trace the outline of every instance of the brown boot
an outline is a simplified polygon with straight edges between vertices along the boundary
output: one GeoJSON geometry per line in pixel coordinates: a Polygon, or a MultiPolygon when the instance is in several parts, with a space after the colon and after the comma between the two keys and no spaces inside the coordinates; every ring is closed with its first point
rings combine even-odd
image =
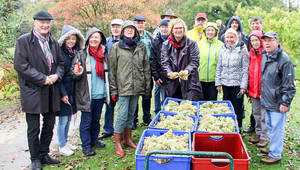
{"type": "Polygon", "coordinates": [[[125,155],[125,153],[123,149],[122,150],[121,140],[123,135],[121,134],[114,134],[115,140],[115,151],[116,155],[120,157],[124,157],[125,155]]]}
{"type": "Polygon", "coordinates": [[[124,145],[128,146],[128,147],[136,149],[137,148],[136,144],[134,144],[131,138],[131,134],[132,130],[130,129],[125,129],[124,134],[124,145]]]}
{"type": "Polygon", "coordinates": [[[281,159],[278,159],[267,156],[266,158],[261,159],[261,162],[268,164],[274,164],[280,162],[281,159]]]}
{"type": "Polygon", "coordinates": [[[256,144],[257,147],[262,148],[268,145],[269,141],[265,140],[259,140],[259,143],[256,144]]]}
{"type": "Polygon", "coordinates": [[[249,141],[250,142],[254,144],[259,142],[260,138],[260,136],[259,135],[255,135],[255,137],[254,138],[250,138],[249,141]]]}

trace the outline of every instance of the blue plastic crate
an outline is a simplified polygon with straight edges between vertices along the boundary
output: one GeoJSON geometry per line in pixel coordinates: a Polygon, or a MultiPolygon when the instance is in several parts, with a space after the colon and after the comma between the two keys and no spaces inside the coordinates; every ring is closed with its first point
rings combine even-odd
{"type": "MultiPolygon", "coordinates": [[[[169,130],[170,129],[158,128],[154,126],[159,122],[161,112],[164,116],[171,116],[178,115],[178,113],[169,112],[165,111],[161,111],[153,118],[148,127],[149,127],[149,129],[165,130],[169,130]]],[[[190,132],[192,132],[196,130],[197,124],[197,117],[195,116],[183,115],[191,118],[193,118],[194,122],[194,125],[193,130],[192,128],[190,132]]],[[[181,130],[171,129],[175,131],[179,131],[181,130]]]]}
{"type": "MultiPolygon", "coordinates": [[[[239,133],[239,131],[236,115],[234,114],[212,114],[212,116],[217,117],[230,117],[234,120],[235,124],[235,132],[223,132],[226,133],[239,133]]],[[[199,115],[196,122],[196,127],[194,131],[195,131],[195,133],[199,132],[202,133],[208,133],[208,131],[198,131],[199,121],[200,118],[204,116],[200,115],[199,115]]]]}
{"type": "MultiPolygon", "coordinates": [[[[167,97],[164,101],[162,109],[162,111],[165,111],[165,107],[168,103],[170,101],[174,101],[180,104],[182,101],[186,101],[186,100],[174,98],[167,97]]],[[[192,101],[192,105],[196,106],[197,108],[197,115],[195,115],[196,117],[199,113],[199,106],[198,102],[194,101],[192,101]]],[[[171,113],[175,113],[177,112],[173,112],[171,113]]]]}
{"type": "MultiPolygon", "coordinates": [[[[232,112],[229,112],[234,114],[235,113],[234,108],[231,102],[232,101],[226,100],[222,101],[211,101],[209,102],[216,103],[226,103],[231,111],[232,112]]],[[[210,101],[200,101],[198,102],[199,106],[199,113],[198,111],[199,115],[201,115],[200,110],[201,105],[210,101]]],[[[219,113],[222,114],[228,114],[226,113],[219,113]]]]}
{"type": "MultiPolygon", "coordinates": [[[[151,155],[149,158],[149,170],[190,170],[191,162],[191,156],[167,156],[159,155],[161,156],[151,155]],[[167,163],[161,164],[156,162],[154,159],[169,159],[171,160],[167,163]]],[[[147,129],[146,131],[145,129],[140,139],[135,153],[136,165],[136,170],[145,170],[145,155],[140,154],[143,148],[144,141],[145,137],[150,137],[154,135],[156,136],[160,136],[166,133],[169,130],[161,130],[147,129]]],[[[185,134],[189,134],[189,151],[191,151],[191,133],[187,132],[183,132],[173,131],[174,135],[180,136],[185,134]]]]}

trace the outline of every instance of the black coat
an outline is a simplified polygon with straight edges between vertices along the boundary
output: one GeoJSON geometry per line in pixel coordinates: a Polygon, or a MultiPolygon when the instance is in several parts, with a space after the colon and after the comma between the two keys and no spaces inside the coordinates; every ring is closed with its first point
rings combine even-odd
{"type": "Polygon", "coordinates": [[[168,80],[165,89],[166,97],[172,97],[176,93],[177,87],[180,86],[183,99],[197,101],[203,99],[203,95],[202,88],[200,83],[198,70],[199,62],[199,53],[198,46],[196,42],[190,39],[185,36],[182,44],[184,44],[182,48],[178,50],[173,46],[169,40],[165,41],[162,46],[161,60],[162,68],[166,75],[171,72],[179,72],[182,70],[188,70],[189,73],[188,80],[181,80],[181,82],[178,81],[179,78],[174,80],[168,80]]]}
{"type": "Polygon", "coordinates": [[[164,84],[167,80],[167,76],[166,75],[163,71],[161,65],[161,51],[162,45],[164,41],[161,37],[161,35],[159,32],[158,35],[152,40],[151,45],[151,49],[150,64],[152,77],[153,77],[156,82],[159,78],[160,79],[163,81],[164,84]]]}
{"type": "Polygon", "coordinates": [[[273,52],[272,56],[267,57],[267,52],[265,51],[262,52],[261,75],[261,104],[266,110],[274,112],[280,112],[280,105],[288,106],[289,107],[295,95],[296,91],[294,82],[295,76],[293,65],[289,57],[282,49],[280,45],[279,45],[277,50],[273,52]]]}
{"type": "MultiPolygon", "coordinates": [[[[62,49],[64,57],[64,62],[65,62],[64,66],[64,70],[65,72],[63,77],[59,85],[61,96],[61,97],[66,96],[68,96],[69,102],[71,105],[66,104],[60,100],[61,109],[57,112],[56,113],[57,116],[66,116],[71,115],[77,112],[76,108],[75,99],[75,82],[70,71],[72,66],[72,59],[74,58],[71,58],[66,50],[67,49],[63,47],[60,49],[62,49]]],[[[74,48],[79,51],[81,49],[78,47],[74,48]]]]}
{"type": "Polygon", "coordinates": [[[54,38],[50,36],[49,43],[50,48],[52,53],[54,62],[52,65],[51,71],[49,71],[46,59],[41,47],[38,39],[33,34],[32,32],[20,36],[17,40],[14,61],[14,67],[18,74],[19,81],[20,87],[20,96],[21,100],[22,110],[27,113],[40,113],[55,112],[60,110],[60,98],[61,98],[59,90],[58,81],[62,79],[64,72],[64,61],[62,53],[60,48],[57,42],[54,38]],[[52,85],[44,85],[47,76],[53,74],[58,74],[58,80],[57,82],[52,85]],[[49,103],[52,103],[51,108],[49,103]]]}

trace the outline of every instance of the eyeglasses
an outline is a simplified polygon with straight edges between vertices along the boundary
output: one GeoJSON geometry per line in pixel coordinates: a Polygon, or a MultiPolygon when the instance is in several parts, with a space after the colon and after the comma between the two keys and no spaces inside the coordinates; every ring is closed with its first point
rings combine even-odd
{"type": "Polygon", "coordinates": [[[275,39],[271,39],[269,40],[263,40],[264,43],[270,43],[274,41],[275,41],[275,39]]]}
{"type": "Polygon", "coordinates": [[[185,28],[183,27],[175,27],[172,29],[177,30],[181,30],[185,28]]]}

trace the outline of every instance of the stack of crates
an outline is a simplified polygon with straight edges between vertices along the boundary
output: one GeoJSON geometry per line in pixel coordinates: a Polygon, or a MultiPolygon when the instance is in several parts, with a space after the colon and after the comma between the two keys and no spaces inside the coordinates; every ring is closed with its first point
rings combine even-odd
{"type": "MultiPolygon", "coordinates": [[[[212,114],[212,116],[219,117],[230,117],[234,120],[235,124],[235,132],[217,132],[197,131],[199,125],[198,123],[200,118],[203,116],[200,111],[201,105],[209,101],[193,101],[192,104],[197,107],[197,112],[195,116],[187,115],[183,116],[191,117],[194,121],[194,127],[189,131],[185,131],[173,130],[173,133],[178,136],[188,133],[190,137],[189,138],[189,151],[225,152],[228,153],[233,157],[235,170],[239,169],[248,169],[250,157],[249,156],[246,148],[239,133],[239,130],[237,124],[237,119],[232,105],[230,101],[210,101],[216,103],[226,103],[231,111],[230,113],[226,113],[212,114]]],[[[172,169],[181,170],[187,170],[194,169],[192,170],[209,169],[229,169],[229,163],[227,159],[223,158],[204,157],[196,156],[161,156],[152,155],[149,159],[149,169],[152,170],[174,170],[172,169]],[[163,164],[158,163],[155,159],[168,159],[169,161],[163,164]]],[[[167,105],[169,101],[173,101],[179,103],[186,100],[171,98],[166,98],[163,105],[162,109],[153,119],[149,125],[149,129],[145,130],[142,135],[140,139],[135,153],[136,163],[136,170],[145,170],[145,155],[141,154],[145,137],[154,136],[160,136],[166,133],[170,129],[165,129],[154,127],[159,122],[161,114],[165,116],[173,116],[181,113],[170,112],[165,110],[165,106],[167,105]]]]}

